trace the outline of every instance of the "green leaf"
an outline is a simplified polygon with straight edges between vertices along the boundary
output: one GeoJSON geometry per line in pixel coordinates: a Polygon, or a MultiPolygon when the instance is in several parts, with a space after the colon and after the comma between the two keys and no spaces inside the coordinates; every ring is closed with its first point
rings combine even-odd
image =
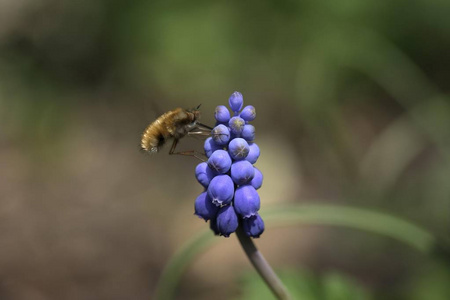
{"type": "MultiPolygon", "coordinates": [[[[357,229],[380,234],[396,239],[426,254],[430,254],[434,249],[436,241],[432,234],[412,223],[397,217],[365,209],[333,205],[289,205],[265,210],[262,214],[268,229],[276,227],[306,224],[341,226],[357,229]]],[[[166,266],[160,278],[156,292],[156,299],[173,299],[179,279],[185,270],[198,254],[204,251],[215,242],[222,240],[214,236],[210,230],[205,230],[192,237],[172,258],[166,266]]],[[[298,288],[303,298],[315,294],[309,292],[311,284],[299,278],[294,280],[296,288],[290,292],[295,296],[298,288]]],[[[343,284],[330,277],[326,281],[330,290],[338,289],[346,290],[338,287],[343,284]]],[[[285,284],[289,287],[291,279],[286,279],[285,284]]]]}

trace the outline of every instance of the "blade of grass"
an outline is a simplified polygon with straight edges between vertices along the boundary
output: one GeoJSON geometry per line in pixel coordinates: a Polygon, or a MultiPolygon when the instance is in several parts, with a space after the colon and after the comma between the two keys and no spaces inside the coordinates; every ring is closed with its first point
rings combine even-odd
{"type": "Polygon", "coordinates": [[[448,95],[444,95],[434,83],[430,81],[424,73],[404,52],[382,36],[375,32],[367,29],[360,28],[353,31],[354,35],[346,38],[349,45],[356,35],[362,42],[353,48],[347,49],[343,48],[335,53],[339,58],[343,66],[347,66],[367,75],[393,96],[397,103],[403,106],[410,117],[423,131],[436,146],[449,164],[450,160],[450,146],[449,142],[450,137],[448,129],[450,125],[450,108],[448,95]]]}
{"type": "Polygon", "coordinates": [[[210,230],[198,232],[198,233],[188,240],[172,257],[166,265],[161,275],[156,288],[155,299],[174,299],[177,284],[181,276],[189,263],[199,254],[204,251],[215,242],[220,240],[212,234],[210,230]]]}
{"type": "MultiPolygon", "coordinates": [[[[266,222],[267,228],[305,224],[341,226],[367,231],[384,235],[405,243],[415,249],[427,254],[431,254],[434,249],[436,244],[436,240],[434,236],[423,228],[403,219],[383,213],[365,209],[333,205],[285,205],[287,206],[266,209],[262,215],[266,222]]],[[[215,242],[223,240],[214,236],[210,230],[205,230],[197,234],[189,240],[186,243],[182,248],[177,251],[167,264],[161,275],[156,290],[156,299],[162,300],[174,298],[176,287],[184,271],[197,255],[204,251],[215,242]]]]}
{"type": "Polygon", "coordinates": [[[432,234],[420,227],[406,220],[384,213],[371,210],[345,206],[331,205],[301,205],[293,206],[278,207],[267,211],[264,215],[264,219],[272,225],[276,227],[302,224],[339,226],[361,230],[388,236],[404,243],[424,253],[430,253],[434,248],[436,241],[432,234]]]}
{"type": "Polygon", "coordinates": [[[360,165],[360,173],[365,182],[372,187],[372,192],[379,194],[385,193],[388,190],[395,184],[403,172],[420,153],[424,150],[427,145],[426,139],[417,132],[406,115],[403,115],[396,119],[373,140],[369,148],[361,160],[360,165]]]}

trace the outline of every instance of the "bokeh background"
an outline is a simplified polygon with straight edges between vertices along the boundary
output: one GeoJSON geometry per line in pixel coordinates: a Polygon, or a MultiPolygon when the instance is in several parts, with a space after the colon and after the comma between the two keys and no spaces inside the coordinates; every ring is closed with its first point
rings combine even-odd
{"type": "MultiPolygon", "coordinates": [[[[160,114],[176,107],[190,108],[202,104],[202,123],[213,124],[214,107],[227,103],[229,95],[236,90],[243,93],[245,103],[257,107],[256,131],[262,154],[257,164],[266,178],[260,193],[263,208],[283,204],[306,203],[330,203],[386,212],[411,221],[446,239],[450,226],[450,2],[444,0],[368,1],[210,1],[2,0],[0,10],[0,300],[87,299],[151,299],[165,263],[181,245],[208,225],[192,215],[194,199],[203,190],[193,176],[196,159],[167,155],[168,147],[155,157],[139,152],[140,135],[145,127],[160,114]]],[[[325,299],[350,299],[351,289],[364,293],[359,299],[450,299],[450,271],[448,261],[423,254],[395,240],[355,230],[320,226],[296,226],[279,229],[268,227],[257,244],[277,270],[295,274],[298,285],[339,283],[325,299]],[[352,282],[344,294],[340,288],[342,282],[352,282]]],[[[245,275],[251,269],[234,236],[221,239],[207,251],[198,255],[182,278],[177,293],[179,299],[239,299],[250,284],[245,275]]],[[[202,141],[186,138],[180,144],[180,149],[202,149],[202,141]]]]}

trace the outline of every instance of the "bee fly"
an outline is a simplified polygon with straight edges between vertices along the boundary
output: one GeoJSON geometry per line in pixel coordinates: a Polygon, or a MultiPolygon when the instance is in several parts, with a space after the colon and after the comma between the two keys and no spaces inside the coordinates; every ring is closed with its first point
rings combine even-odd
{"type": "Polygon", "coordinates": [[[186,135],[201,135],[206,136],[211,134],[212,128],[197,121],[200,117],[200,105],[194,109],[190,109],[177,108],[165,113],[159,117],[146,128],[142,135],[141,142],[141,146],[142,150],[152,153],[157,153],[167,140],[172,138],[173,142],[169,152],[170,155],[176,154],[181,155],[194,156],[201,160],[204,160],[199,157],[197,152],[193,151],[189,151],[175,152],[178,141],[186,135]]]}

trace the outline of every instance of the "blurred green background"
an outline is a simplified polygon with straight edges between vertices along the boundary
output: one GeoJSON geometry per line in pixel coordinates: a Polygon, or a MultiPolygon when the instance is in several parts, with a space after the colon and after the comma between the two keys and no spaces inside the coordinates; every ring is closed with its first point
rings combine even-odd
{"type": "MultiPolygon", "coordinates": [[[[202,123],[213,124],[213,108],[226,102],[234,90],[243,92],[245,104],[255,105],[258,115],[254,123],[262,155],[257,164],[266,178],[260,191],[263,216],[265,207],[298,203],[327,203],[355,206],[388,213],[415,222],[445,240],[450,229],[450,2],[442,0],[384,1],[172,1],[4,0],[0,2],[0,299],[151,299],[164,264],[181,245],[207,226],[193,215],[193,202],[202,189],[193,176],[196,159],[167,155],[168,147],[155,157],[139,152],[140,134],[157,115],[176,107],[192,108],[202,103],[202,123]]],[[[268,260],[302,291],[303,299],[450,299],[450,278],[449,259],[426,256],[393,239],[349,229],[320,226],[292,226],[281,229],[268,227],[257,243],[268,260]]],[[[181,280],[177,293],[179,299],[248,299],[262,288],[243,274],[251,269],[234,236],[220,241],[194,261],[181,280]]],[[[179,149],[202,149],[201,141],[184,138],[179,149]]]]}

